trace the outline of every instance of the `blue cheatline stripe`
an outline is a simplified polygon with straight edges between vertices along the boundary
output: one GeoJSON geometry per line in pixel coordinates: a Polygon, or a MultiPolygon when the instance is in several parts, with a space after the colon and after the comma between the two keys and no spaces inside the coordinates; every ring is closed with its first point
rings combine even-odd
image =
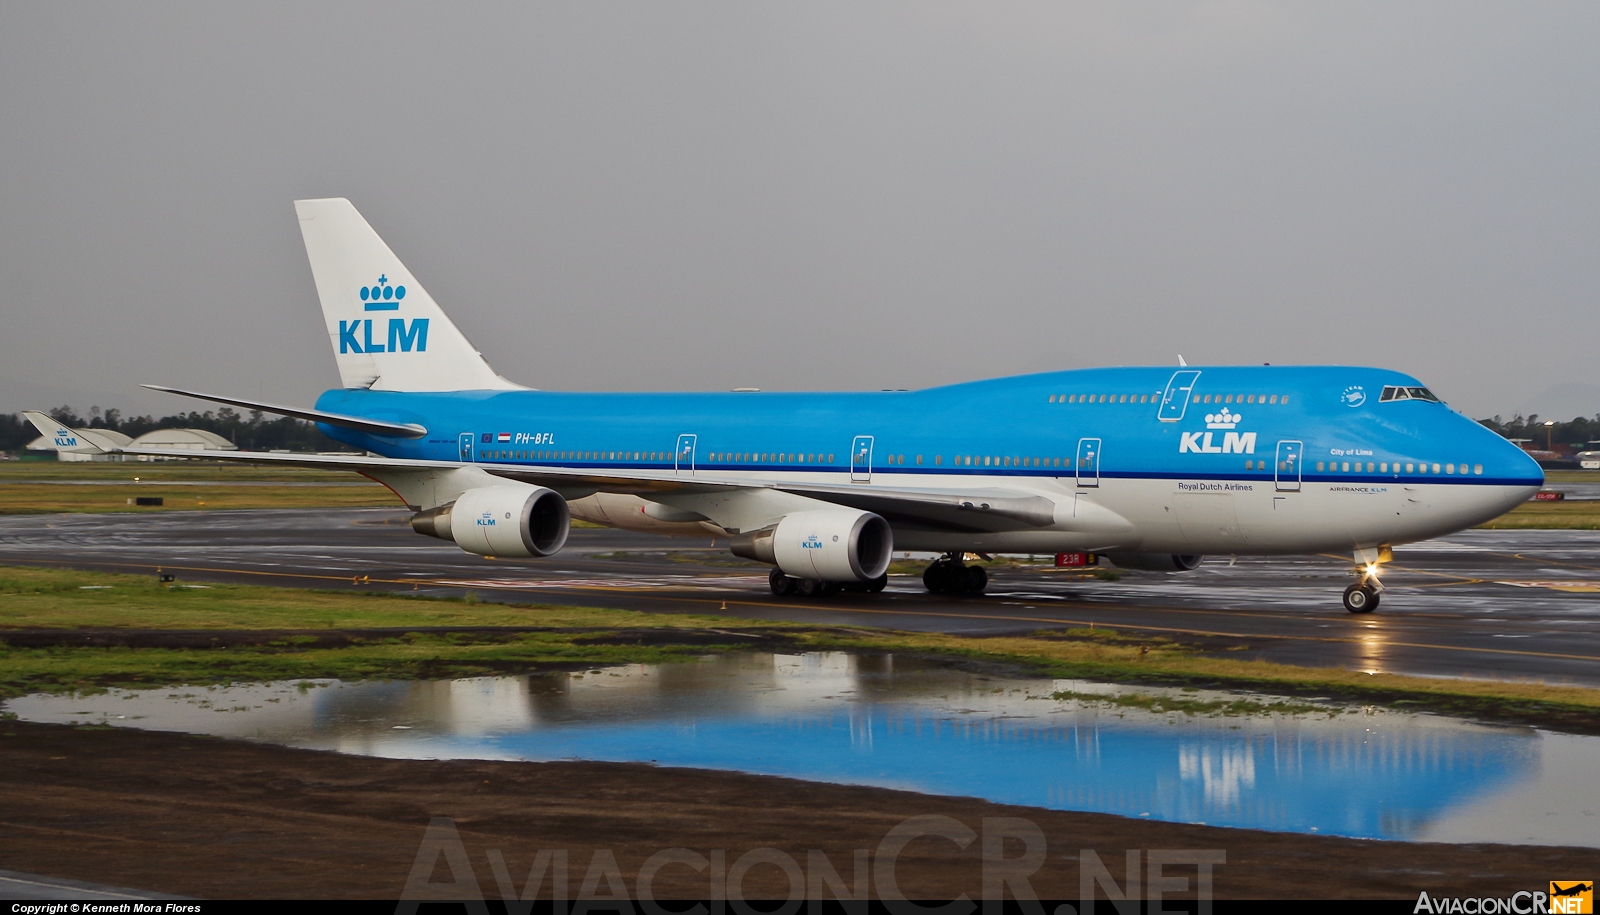
{"type": "MultiPolygon", "coordinates": [[[[1384,484],[1395,485],[1415,483],[1492,486],[1538,486],[1544,481],[1525,478],[1505,478],[1469,475],[1414,477],[1308,474],[1301,478],[1302,483],[1384,484]]],[[[1019,468],[914,467],[897,465],[892,467],[874,467],[869,470],[875,475],[906,474],[988,477],[1000,476],[1051,479],[1076,482],[1077,478],[1069,469],[1019,468]]],[[[1277,481],[1270,471],[1261,474],[1225,473],[1110,471],[1102,470],[1096,479],[1137,480],[1181,482],[1239,482],[1269,485],[1277,481]]],[[[489,458],[476,461],[511,466],[544,467],[569,469],[672,470],[676,465],[670,462],[663,463],[614,461],[590,462],[489,458]]],[[[681,469],[700,471],[746,471],[808,473],[822,472],[851,473],[852,467],[839,464],[751,464],[703,464],[683,465],[681,469]]]]}

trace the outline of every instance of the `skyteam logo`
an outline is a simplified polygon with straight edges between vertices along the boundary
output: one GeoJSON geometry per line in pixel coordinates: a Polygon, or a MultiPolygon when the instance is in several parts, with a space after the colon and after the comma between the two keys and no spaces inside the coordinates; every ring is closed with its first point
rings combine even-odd
{"type": "MultiPolygon", "coordinates": [[[[1225,431],[1220,447],[1213,442],[1214,432],[1181,432],[1179,453],[1236,453],[1253,454],[1257,436],[1256,432],[1225,431]]],[[[1205,415],[1206,429],[1211,430],[1234,430],[1242,420],[1242,415],[1233,413],[1225,406],[1221,412],[1205,415]]]]}
{"type": "MultiPolygon", "coordinates": [[[[379,330],[379,339],[374,339],[374,319],[339,320],[339,353],[375,353],[426,352],[429,318],[415,318],[408,323],[405,318],[395,317],[387,320],[387,338],[383,340],[383,331],[379,330]]],[[[385,273],[373,285],[360,287],[359,294],[365,311],[398,311],[407,291],[404,285],[391,286],[385,273]]]]}

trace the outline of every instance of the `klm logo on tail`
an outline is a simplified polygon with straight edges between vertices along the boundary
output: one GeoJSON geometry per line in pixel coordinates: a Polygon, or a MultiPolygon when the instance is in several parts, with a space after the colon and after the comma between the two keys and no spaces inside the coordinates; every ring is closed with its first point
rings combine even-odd
{"type": "MultiPolygon", "coordinates": [[[[339,320],[339,353],[426,352],[429,318],[415,318],[408,323],[404,318],[394,317],[387,320],[387,338],[374,339],[374,319],[339,320]]],[[[397,311],[406,295],[405,285],[390,286],[385,273],[371,286],[361,287],[359,293],[365,311],[397,311]]]]}

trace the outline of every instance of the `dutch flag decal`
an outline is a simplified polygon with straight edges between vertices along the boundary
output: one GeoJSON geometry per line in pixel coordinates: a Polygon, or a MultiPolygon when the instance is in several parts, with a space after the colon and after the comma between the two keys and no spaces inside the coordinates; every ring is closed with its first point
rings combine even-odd
{"type": "Polygon", "coordinates": [[[507,443],[511,441],[511,433],[502,432],[497,435],[498,442],[507,443]]]}

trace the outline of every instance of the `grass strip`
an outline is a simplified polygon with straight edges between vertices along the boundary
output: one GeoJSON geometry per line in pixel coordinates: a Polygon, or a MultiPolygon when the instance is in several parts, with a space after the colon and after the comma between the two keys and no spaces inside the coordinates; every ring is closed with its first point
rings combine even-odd
{"type": "Polygon", "coordinates": [[[906,654],[1022,675],[1215,689],[1239,689],[1300,699],[1335,699],[1600,732],[1600,689],[1521,682],[1424,678],[1332,668],[1308,668],[1223,655],[1173,640],[1103,629],[1051,630],[1024,636],[982,637],[762,622],[708,615],[651,614],[633,611],[408,597],[404,594],[333,592],[222,584],[200,588],[163,588],[147,577],[64,570],[0,568],[0,697],[30,692],[316,678],[365,679],[442,678],[633,663],[660,663],[737,650],[829,650],[906,654]],[[216,636],[215,647],[79,646],[68,636],[42,648],[22,644],[42,630],[113,631],[137,635],[199,630],[216,636]],[[344,641],[332,646],[318,633],[345,632],[344,641]],[[270,632],[269,638],[229,638],[228,633],[270,632]]]}
{"type": "Polygon", "coordinates": [[[331,484],[316,483],[288,486],[240,486],[221,483],[202,485],[165,485],[155,482],[74,485],[0,484],[0,514],[109,513],[154,513],[175,511],[318,508],[401,507],[398,499],[386,488],[378,484],[349,485],[349,480],[331,484]],[[140,506],[132,503],[136,498],[159,497],[164,501],[161,506],[140,506]]]}
{"type": "Polygon", "coordinates": [[[1523,503],[1497,518],[1478,527],[1482,529],[1506,530],[1511,529],[1548,529],[1593,530],[1600,529],[1600,501],[1556,501],[1523,503]]]}

